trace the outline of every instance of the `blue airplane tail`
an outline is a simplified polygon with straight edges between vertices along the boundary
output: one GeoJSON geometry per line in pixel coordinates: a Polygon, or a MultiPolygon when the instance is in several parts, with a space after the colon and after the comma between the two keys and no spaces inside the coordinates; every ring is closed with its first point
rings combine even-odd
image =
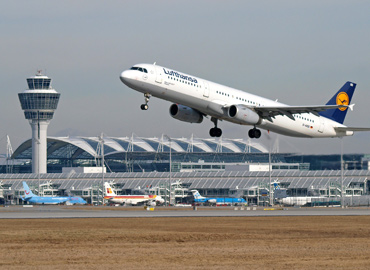
{"type": "MultiPolygon", "coordinates": [[[[356,84],[348,81],[342,87],[328,102],[326,105],[350,105],[351,100],[356,87],[356,84]]],[[[331,109],[318,113],[322,116],[335,121],[341,124],[343,124],[345,118],[348,110],[348,107],[344,108],[341,108],[331,109]]]]}
{"type": "Polygon", "coordinates": [[[274,190],[280,190],[280,187],[278,183],[276,182],[272,184],[274,185],[273,186],[274,190]]]}
{"type": "Polygon", "coordinates": [[[26,182],[23,181],[23,186],[25,195],[25,199],[28,199],[37,195],[34,194],[33,193],[29,187],[26,182]]]}

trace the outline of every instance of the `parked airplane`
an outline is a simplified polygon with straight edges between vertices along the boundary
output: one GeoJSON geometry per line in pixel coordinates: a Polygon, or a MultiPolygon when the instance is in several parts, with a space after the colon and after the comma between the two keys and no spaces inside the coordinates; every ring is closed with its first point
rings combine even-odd
{"type": "Polygon", "coordinates": [[[200,195],[200,193],[196,190],[191,190],[192,193],[194,197],[194,202],[199,203],[207,203],[205,202],[212,204],[228,204],[232,205],[233,204],[237,204],[246,203],[245,199],[241,198],[224,197],[220,198],[214,198],[204,197],[200,195]]]}
{"type": "Polygon", "coordinates": [[[294,206],[301,206],[306,205],[313,202],[318,202],[328,200],[327,197],[313,197],[308,196],[304,197],[287,197],[279,199],[277,200],[281,203],[285,205],[294,206]]]}
{"type": "Polygon", "coordinates": [[[104,185],[105,189],[105,194],[104,199],[108,200],[109,202],[121,204],[127,204],[136,205],[140,203],[149,202],[147,203],[154,202],[160,204],[164,204],[164,200],[161,196],[155,195],[117,195],[112,188],[109,183],[106,182],[104,185]]]}
{"type": "Polygon", "coordinates": [[[64,203],[77,204],[86,204],[87,202],[83,199],[81,197],[69,196],[61,197],[57,197],[43,196],[45,197],[38,196],[34,194],[33,193],[29,187],[26,182],[23,181],[23,186],[25,195],[24,198],[22,196],[22,200],[33,204],[60,204],[64,203]]]}
{"type": "Polygon", "coordinates": [[[348,108],[353,109],[354,104],[349,105],[356,86],[354,82],[346,82],[343,86],[325,105],[305,106],[291,106],[248,93],[167,68],[155,64],[141,64],[135,65],[129,70],[123,71],[120,76],[121,81],[129,87],[144,94],[145,103],[141,105],[141,110],[147,110],[150,97],[153,96],[175,103],[170,106],[169,112],[172,117],[178,120],[191,123],[201,123],[204,116],[210,116],[214,126],[209,132],[211,137],[218,137],[222,136],[222,131],[218,126],[218,120],[224,120],[238,124],[254,126],[247,134],[252,138],[258,138],[262,135],[259,128],[289,136],[313,138],[352,136],[356,131],[370,131],[370,128],[347,127],[343,124],[348,108]]]}

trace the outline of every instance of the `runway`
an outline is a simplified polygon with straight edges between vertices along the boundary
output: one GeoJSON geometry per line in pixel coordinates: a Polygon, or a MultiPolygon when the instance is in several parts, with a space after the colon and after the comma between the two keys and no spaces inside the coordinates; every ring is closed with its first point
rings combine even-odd
{"type": "Polygon", "coordinates": [[[237,207],[220,207],[216,208],[212,207],[198,207],[196,211],[191,208],[159,207],[150,212],[142,207],[123,207],[93,206],[36,206],[30,207],[14,206],[0,208],[0,219],[42,219],[65,218],[139,218],[162,217],[235,217],[278,216],[353,216],[370,215],[370,208],[366,207],[362,208],[283,208],[258,208],[255,210],[237,207]]]}

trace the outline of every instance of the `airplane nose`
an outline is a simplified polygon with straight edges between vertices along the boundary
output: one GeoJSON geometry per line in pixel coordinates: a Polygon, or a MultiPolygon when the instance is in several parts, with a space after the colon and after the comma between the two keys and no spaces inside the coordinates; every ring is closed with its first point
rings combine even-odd
{"type": "Polygon", "coordinates": [[[128,80],[129,78],[130,80],[130,71],[128,70],[126,70],[122,72],[120,76],[121,81],[126,84],[128,80]]]}

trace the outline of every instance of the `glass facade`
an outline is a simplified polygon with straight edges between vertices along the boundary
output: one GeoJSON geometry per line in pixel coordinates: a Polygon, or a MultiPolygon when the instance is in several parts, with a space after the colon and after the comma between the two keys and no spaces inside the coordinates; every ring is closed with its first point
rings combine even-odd
{"type": "Polygon", "coordinates": [[[18,94],[22,109],[25,110],[56,110],[60,96],[60,93],[20,93],[18,94]]]}
{"type": "Polygon", "coordinates": [[[38,111],[40,112],[34,111],[25,111],[24,114],[26,119],[30,119],[47,120],[51,120],[53,118],[54,112],[48,112],[38,111]]]}
{"type": "Polygon", "coordinates": [[[28,86],[30,90],[39,89],[50,89],[51,83],[51,79],[49,78],[28,78],[27,81],[28,86]]]}

